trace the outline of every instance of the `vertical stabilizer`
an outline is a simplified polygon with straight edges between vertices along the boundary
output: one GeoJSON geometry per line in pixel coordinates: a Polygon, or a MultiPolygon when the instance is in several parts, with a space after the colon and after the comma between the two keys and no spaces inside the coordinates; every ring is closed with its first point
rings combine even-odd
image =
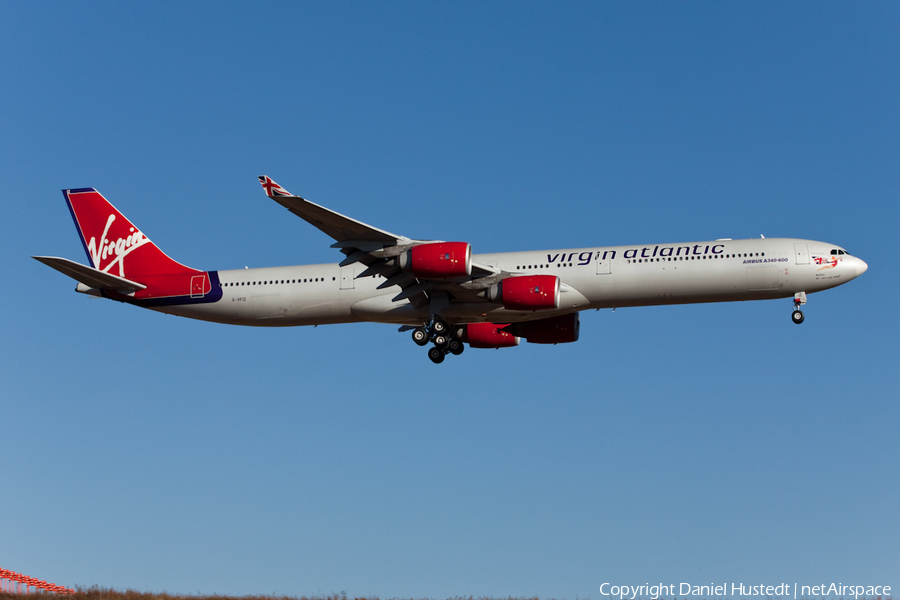
{"type": "Polygon", "coordinates": [[[105,273],[138,281],[143,276],[152,275],[194,273],[199,272],[173,260],[152,243],[139,229],[126,218],[94,188],[62,190],[92,267],[105,273]]]}

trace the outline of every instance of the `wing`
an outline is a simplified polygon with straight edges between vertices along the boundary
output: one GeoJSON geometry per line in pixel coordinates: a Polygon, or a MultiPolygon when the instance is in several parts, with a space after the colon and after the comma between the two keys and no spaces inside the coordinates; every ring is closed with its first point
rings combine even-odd
{"type": "Polygon", "coordinates": [[[368,267],[356,277],[380,276],[386,278],[377,288],[384,289],[394,286],[400,286],[402,290],[393,300],[398,301],[407,300],[416,307],[424,306],[437,293],[446,292],[450,301],[485,302],[480,292],[493,285],[509,274],[489,266],[473,262],[471,274],[451,280],[417,277],[401,268],[401,257],[409,250],[416,246],[441,242],[437,240],[416,240],[379,229],[333,211],[290,193],[267,176],[259,176],[259,180],[267,195],[290,211],[335,239],[334,248],[338,248],[346,256],[339,265],[344,266],[359,262],[368,267]]]}
{"type": "Polygon", "coordinates": [[[265,191],[270,197],[293,213],[324,232],[338,242],[356,242],[373,244],[395,245],[399,243],[412,241],[407,238],[390,233],[365,224],[318,205],[301,197],[292,195],[267,176],[258,176],[265,191]]]}

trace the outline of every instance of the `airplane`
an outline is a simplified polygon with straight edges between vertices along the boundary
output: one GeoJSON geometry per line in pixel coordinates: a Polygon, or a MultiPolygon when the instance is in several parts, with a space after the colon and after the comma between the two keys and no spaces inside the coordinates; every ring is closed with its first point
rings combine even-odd
{"type": "Polygon", "coordinates": [[[399,325],[419,346],[429,346],[428,357],[435,363],[463,352],[466,343],[473,348],[516,347],[522,339],[537,344],[571,343],[579,340],[579,312],[590,309],[793,298],[792,322],[802,324],[807,295],[846,283],[867,271],[867,264],[835,244],[792,238],[718,239],[710,241],[481,254],[473,254],[470,243],[412,239],[370,226],[290,193],[266,175],[258,178],[268,196],[336,241],[331,245],[345,256],[337,263],[202,272],[184,265],[167,256],[93,187],[62,191],[88,257],[88,266],[61,257],[37,256],[33,258],[77,280],[76,292],[102,297],[169,314],[226,324],[270,327],[375,322],[399,325]]]}

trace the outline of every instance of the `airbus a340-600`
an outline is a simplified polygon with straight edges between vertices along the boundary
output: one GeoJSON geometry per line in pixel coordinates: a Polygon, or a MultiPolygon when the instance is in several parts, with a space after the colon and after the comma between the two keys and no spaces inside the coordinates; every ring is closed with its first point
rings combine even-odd
{"type": "Polygon", "coordinates": [[[579,338],[579,312],[588,309],[793,298],[792,322],[802,323],[807,294],[842,285],[866,271],[866,263],[835,244],[802,239],[719,239],[711,241],[482,254],[474,254],[469,243],[411,239],[370,226],[289,193],[266,175],[259,180],[268,196],[336,240],[332,246],[344,255],[339,263],[216,271],[195,270],[171,259],[93,188],[63,190],[90,263],[89,267],[61,257],[33,257],[78,281],[77,292],[103,297],[170,314],[219,323],[254,326],[298,326],[370,321],[400,325],[400,331],[411,331],[414,343],[428,347],[428,358],[440,364],[448,354],[460,354],[468,343],[472,348],[498,348],[518,345],[521,339],[540,344],[574,343],[579,338]]]}

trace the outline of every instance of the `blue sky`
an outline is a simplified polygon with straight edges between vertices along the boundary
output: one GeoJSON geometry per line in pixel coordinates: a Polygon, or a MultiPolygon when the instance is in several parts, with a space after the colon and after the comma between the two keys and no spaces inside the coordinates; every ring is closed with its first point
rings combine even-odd
{"type": "Polygon", "coordinates": [[[900,172],[900,7],[895,3],[217,3],[44,3],[0,5],[0,166],[8,214],[0,223],[5,285],[0,362],[0,566],[63,584],[180,592],[379,595],[383,597],[516,596],[599,598],[600,583],[837,582],[900,587],[898,409],[897,279],[887,264],[896,253],[900,172]],[[466,352],[436,368],[407,335],[377,324],[266,330],[194,322],[74,294],[74,282],[29,258],[36,253],[86,260],[59,189],[95,186],[172,257],[199,269],[221,269],[337,261],[327,237],[263,196],[256,179],[262,172],[309,199],[399,235],[469,241],[477,252],[752,237],[801,237],[837,243],[867,261],[870,271],[849,285],[810,297],[803,326],[790,323],[790,300],[586,312],[577,344],[466,352]]]}

